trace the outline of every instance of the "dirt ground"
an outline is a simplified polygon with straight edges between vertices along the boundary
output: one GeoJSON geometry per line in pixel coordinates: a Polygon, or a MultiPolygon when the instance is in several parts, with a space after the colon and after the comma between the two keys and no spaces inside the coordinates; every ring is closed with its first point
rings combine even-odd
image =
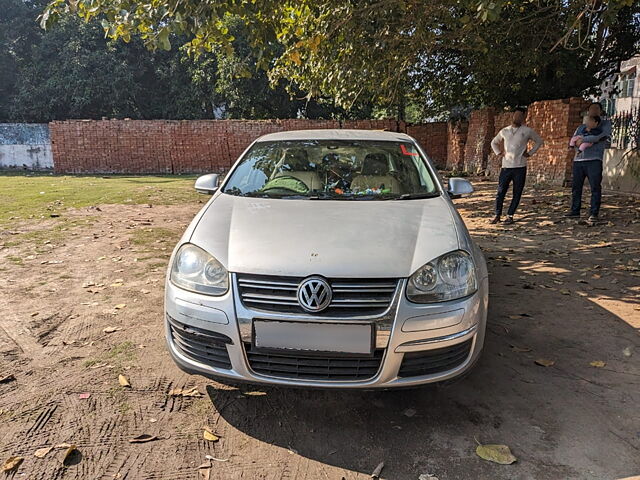
{"type": "Polygon", "coordinates": [[[12,456],[25,457],[14,477],[18,479],[367,479],[380,462],[385,463],[381,478],[417,480],[432,475],[442,480],[513,479],[615,479],[640,473],[640,198],[605,195],[601,224],[592,227],[562,218],[569,201],[568,190],[529,187],[516,225],[488,225],[495,183],[476,181],[477,194],[456,204],[488,259],[491,285],[490,311],[484,356],[472,375],[451,385],[389,392],[346,392],[250,387],[237,389],[180,372],[165,350],[162,314],[163,283],[167,259],[178,237],[201,205],[195,201],[170,205],[98,205],[61,211],[61,217],[8,223],[0,229],[0,463],[12,456]],[[497,465],[475,456],[476,442],[507,444],[519,461],[511,465],[497,465]],[[201,396],[171,397],[171,389],[197,387],[201,396]],[[65,460],[65,448],[34,452],[64,443],[76,445],[77,451],[65,460]],[[158,437],[148,443],[129,443],[143,433],[158,437]],[[219,436],[218,442],[203,439],[204,426],[219,436]],[[541,359],[555,362],[546,368],[534,362],[541,359]],[[131,387],[120,386],[119,375],[126,377],[131,387]]]}

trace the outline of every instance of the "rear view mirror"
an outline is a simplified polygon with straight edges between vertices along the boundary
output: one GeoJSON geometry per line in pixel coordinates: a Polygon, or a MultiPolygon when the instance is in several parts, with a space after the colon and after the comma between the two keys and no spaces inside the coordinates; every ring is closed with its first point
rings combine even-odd
{"type": "Polygon", "coordinates": [[[198,177],[195,183],[195,188],[198,193],[200,193],[212,195],[217,191],[219,182],[219,174],[208,174],[198,177]]]}
{"type": "Polygon", "coordinates": [[[454,177],[448,180],[448,192],[451,198],[459,198],[463,196],[471,194],[474,190],[472,184],[468,180],[461,178],[454,177]]]}

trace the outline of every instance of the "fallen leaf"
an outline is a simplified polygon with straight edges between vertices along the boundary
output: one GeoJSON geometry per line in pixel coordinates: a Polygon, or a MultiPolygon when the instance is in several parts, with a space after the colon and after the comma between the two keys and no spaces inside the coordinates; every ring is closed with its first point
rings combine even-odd
{"type": "Polygon", "coordinates": [[[34,452],[34,456],[38,458],[43,458],[54,448],[52,447],[46,447],[38,449],[34,452]]]}
{"type": "Polygon", "coordinates": [[[14,456],[10,457],[6,460],[5,461],[2,466],[2,471],[5,472],[9,472],[17,470],[20,465],[24,460],[24,458],[22,457],[17,456],[14,456]]]}
{"type": "Polygon", "coordinates": [[[131,388],[131,386],[127,378],[124,376],[120,374],[118,378],[119,383],[121,386],[131,388]]]}
{"type": "Polygon", "coordinates": [[[151,291],[146,289],[142,289],[139,291],[143,294],[149,294],[150,292],[151,291]]]}
{"type": "Polygon", "coordinates": [[[146,443],[152,441],[154,441],[160,439],[156,436],[151,435],[147,434],[142,434],[130,439],[129,438],[129,443],[146,443]]]}
{"type": "Polygon", "coordinates": [[[9,374],[2,377],[0,377],[0,384],[2,383],[6,383],[17,380],[13,374],[9,374]]]}
{"type": "Polygon", "coordinates": [[[533,350],[531,348],[527,347],[521,347],[514,345],[510,345],[512,351],[519,353],[525,353],[530,352],[533,350]]]}
{"type": "Polygon", "coordinates": [[[90,398],[91,394],[89,393],[82,393],[80,394],[79,395],[79,399],[86,399],[90,398]]]}
{"type": "Polygon", "coordinates": [[[417,412],[416,410],[412,408],[408,408],[403,411],[403,415],[407,417],[413,417],[417,412]]]}
{"type": "Polygon", "coordinates": [[[267,395],[266,392],[260,391],[253,391],[249,392],[243,392],[244,395],[249,396],[260,396],[267,395]]]}
{"type": "Polygon", "coordinates": [[[517,461],[517,459],[511,452],[509,447],[505,445],[493,444],[486,445],[478,445],[476,449],[476,454],[481,458],[496,463],[506,465],[511,464],[517,461]]]}
{"type": "Polygon", "coordinates": [[[378,479],[384,467],[384,462],[380,462],[377,466],[372,473],[370,477],[374,479],[378,479]]]}
{"type": "Polygon", "coordinates": [[[212,466],[211,461],[207,463],[203,464],[198,467],[198,471],[200,480],[210,480],[210,475],[212,466]]]}
{"type": "Polygon", "coordinates": [[[420,474],[420,477],[419,475],[418,480],[440,480],[435,475],[429,474],[420,474]]]}
{"type": "Polygon", "coordinates": [[[62,443],[54,446],[54,448],[59,449],[67,449],[71,447],[72,445],[68,443],[62,443]]]}
{"type": "Polygon", "coordinates": [[[625,357],[630,357],[632,356],[632,352],[631,347],[625,347],[622,352],[625,357]]]}
{"type": "Polygon", "coordinates": [[[569,295],[571,294],[569,290],[565,289],[561,289],[560,292],[563,295],[569,295]]]}
{"type": "Polygon", "coordinates": [[[592,367],[601,368],[603,368],[606,364],[606,362],[602,361],[593,361],[589,363],[592,367]]]}
{"type": "Polygon", "coordinates": [[[62,462],[63,466],[68,466],[72,461],[74,456],[79,453],[76,446],[77,445],[71,444],[67,449],[63,457],[62,462]]]}
{"type": "Polygon", "coordinates": [[[126,304],[118,304],[113,307],[117,310],[118,310],[122,309],[126,307],[126,304]]]}
{"type": "Polygon", "coordinates": [[[34,312],[29,316],[34,317],[36,316],[39,315],[39,312],[34,312]]]}
{"type": "Polygon", "coordinates": [[[548,367],[553,366],[555,363],[555,361],[548,359],[542,358],[538,358],[540,359],[536,359],[535,362],[536,364],[541,366],[548,367]]]}
{"type": "Polygon", "coordinates": [[[114,333],[114,332],[122,330],[122,327],[115,327],[111,326],[103,329],[103,332],[106,333],[114,333]]]}
{"type": "Polygon", "coordinates": [[[219,440],[219,437],[212,432],[208,427],[204,427],[203,430],[203,437],[205,440],[215,442],[219,440]]]}
{"type": "Polygon", "coordinates": [[[194,397],[200,397],[201,395],[197,387],[192,387],[187,389],[177,388],[170,390],[169,395],[171,396],[194,397]]]}

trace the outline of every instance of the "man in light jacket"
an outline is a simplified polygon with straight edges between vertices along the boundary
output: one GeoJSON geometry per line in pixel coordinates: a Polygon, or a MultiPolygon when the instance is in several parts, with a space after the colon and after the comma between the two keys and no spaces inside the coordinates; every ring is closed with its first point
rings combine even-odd
{"type": "Polygon", "coordinates": [[[519,204],[526,180],[526,170],[527,159],[537,151],[544,143],[540,136],[531,128],[525,125],[526,112],[525,108],[516,108],[513,114],[512,124],[500,130],[490,144],[495,154],[502,157],[502,162],[496,199],[495,210],[495,216],[491,221],[492,225],[500,222],[502,213],[504,200],[511,182],[513,182],[513,196],[507,214],[507,218],[504,223],[509,224],[514,222],[514,215],[519,204]],[[528,144],[531,139],[535,145],[528,151],[528,144]]]}
{"type": "MultiPolygon", "coordinates": [[[[601,204],[601,188],[604,152],[611,134],[612,125],[610,120],[603,118],[598,126],[601,132],[597,135],[585,135],[578,138],[575,143],[578,148],[582,142],[592,143],[593,145],[577,153],[573,161],[572,182],[572,199],[571,210],[565,215],[569,217],[579,217],[580,213],[583,187],[585,178],[588,179],[591,191],[590,214],[588,221],[593,224],[597,221],[601,204]]],[[[589,106],[588,115],[602,117],[602,108],[600,102],[594,102],[589,106]]],[[[573,136],[577,136],[581,129],[579,126],[573,136]]]]}

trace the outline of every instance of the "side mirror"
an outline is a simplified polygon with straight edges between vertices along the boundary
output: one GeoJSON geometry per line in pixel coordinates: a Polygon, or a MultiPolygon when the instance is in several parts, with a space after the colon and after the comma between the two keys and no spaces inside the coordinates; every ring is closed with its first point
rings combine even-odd
{"type": "Polygon", "coordinates": [[[217,191],[219,184],[219,174],[209,174],[198,177],[195,183],[195,188],[198,193],[213,195],[217,191]]]}
{"type": "Polygon", "coordinates": [[[454,177],[448,180],[448,192],[451,198],[459,198],[463,196],[471,194],[474,190],[472,184],[468,180],[461,178],[454,177]]]}

